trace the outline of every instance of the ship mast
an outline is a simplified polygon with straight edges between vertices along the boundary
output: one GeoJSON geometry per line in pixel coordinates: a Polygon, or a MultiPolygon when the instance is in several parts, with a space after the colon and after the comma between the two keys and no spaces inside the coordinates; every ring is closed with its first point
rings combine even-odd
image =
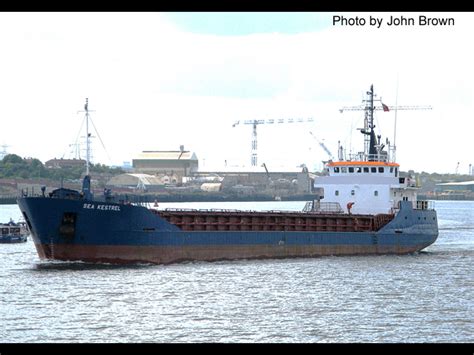
{"type": "Polygon", "coordinates": [[[380,154],[384,146],[385,145],[380,145],[380,136],[376,137],[374,129],[375,128],[374,121],[374,111],[378,109],[374,105],[374,101],[381,101],[381,99],[374,99],[375,95],[374,93],[373,84],[372,84],[369,91],[366,92],[367,98],[363,100],[364,106],[360,106],[344,107],[340,110],[341,114],[344,110],[364,110],[365,114],[364,119],[364,127],[358,129],[364,136],[364,149],[363,156],[359,155],[359,159],[362,159],[364,161],[376,161],[380,158],[380,154]]]}
{"type": "Polygon", "coordinates": [[[84,107],[86,115],[86,173],[87,177],[89,175],[90,155],[90,143],[89,124],[88,126],[89,120],[88,100],[88,98],[86,98],[86,102],[84,107]]]}
{"type": "Polygon", "coordinates": [[[85,113],[86,127],[86,173],[83,180],[82,190],[83,198],[86,200],[93,200],[93,194],[91,190],[91,186],[90,181],[91,183],[90,172],[90,138],[91,134],[89,132],[89,120],[90,118],[88,106],[88,98],[86,98],[86,102],[84,106],[85,113]]]}
{"type": "Polygon", "coordinates": [[[367,91],[367,99],[363,101],[365,101],[365,109],[364,128],[359,130],[365,135],[364,140],[364,155],[368,161],[373,161],[377,153],[376,145],[377,143],[374,128],[375,128],[374,121],[374,96],[373,84],[372,84],[369,91],[367,91]]]}
{"type": "MultiPolygon", "coordinates": [[[[395,116],[398,110],[431,110],[432,106],[388,106],[383,103],[381,98],[375,99],[376,95],[374,93],[373,85],[371,85],[370,90],[366,92],[367,98],[362,101],[366,104],[363,106],[359,106],[343,107],[339,112],[348,111],[357,111],[364,110],[365,114],[364,123],[364,128],[358,128],[364,136],[364,150],[362,158],[359,153],[358,158],[364,161],[388,161],[395,162],[395,150],[396,148],[395,143],[391,146],[387,138],[388,152],[382,150],[386,144],[381,144],[380,141],[381,136],[375,134],[374,115],[374,111],[381,110],[388,112],[395,109],[395,116]],[[381,106],[374,106],[375,101],[381,102],[381,106]],[[392,150],[392,155],[390,158],[390,150],[392,150]]],[[[398,100],[398,81],[397,83],[397,102],[398,100]]],[[[395,122],[395,133],[396,131],[396,120],[395,122]]]]}

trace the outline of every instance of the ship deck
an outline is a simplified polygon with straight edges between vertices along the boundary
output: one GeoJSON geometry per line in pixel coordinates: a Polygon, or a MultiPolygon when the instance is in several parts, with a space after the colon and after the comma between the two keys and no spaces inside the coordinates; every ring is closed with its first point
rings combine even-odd
{"type": "Polygon", "coordinates": [[[310,212],[272,211],[263,211],[209,210],[193,210],[167,209],[165,210],[152,210],[153,212],[184,231],[305,231],[318,232],[322,231],[343,232],[376,232],[394,218],[394,214],[362,215],[338,214],[325,214],[310,212]]]}

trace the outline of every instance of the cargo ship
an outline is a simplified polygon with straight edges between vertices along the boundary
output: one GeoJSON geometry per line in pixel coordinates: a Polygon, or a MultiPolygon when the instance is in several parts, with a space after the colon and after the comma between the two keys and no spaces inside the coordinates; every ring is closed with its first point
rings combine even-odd
{"type": "MultiPolygon", "coordinates": [[[[326,175],[317,178],[314,185],[321,193],[306,204],[302,211],[273,211],[158,209],[152,206],[115,200],[110,191],[104,191],[104,195],[96,198],[91,191],[88,153],[86,164],[86,171],[81,191],[59,188],[47,194],[44,188],[39,196],[23,191],[17,201],[32,237],[40,259],[70,261],[99,262],[118,264],[142,263],[167,264],[188,261],[209,261],[247,259],[314,257],[330,255],[355,255],[404,254],[417,252],[434,243],[438,235],[437,213],[426,201],[416,201],[416,185],[407,178],[399,177],[399,166],[394,160],[394,147],[385,150],[374,130],[374,111],[380,108],[374,106],[374,93],[372,85],[365,101],[364,135],[364,152],[346,158],[340,148],[337,161],[326,162],[326,175]]],[[[87,119],[89,114],[87,98],[84,112],[87,119]]]]}

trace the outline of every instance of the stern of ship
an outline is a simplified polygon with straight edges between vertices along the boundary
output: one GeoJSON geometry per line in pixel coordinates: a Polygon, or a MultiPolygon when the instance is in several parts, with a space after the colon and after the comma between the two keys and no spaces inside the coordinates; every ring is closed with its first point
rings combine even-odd
{"type": "Polygon", "coordinates": [[[379,230],[376,234],[376,242],[380,251],[391,249],[396,246],[396,252],[402,254],[416,252],[424,249],[435,242],[438,236],[438,225],[437,214],[434,208],[430,205],[429,201],[416,201],[416,206],[414,209],[412,201],[400,201],[400,208],[393,220],[379,230]]]}

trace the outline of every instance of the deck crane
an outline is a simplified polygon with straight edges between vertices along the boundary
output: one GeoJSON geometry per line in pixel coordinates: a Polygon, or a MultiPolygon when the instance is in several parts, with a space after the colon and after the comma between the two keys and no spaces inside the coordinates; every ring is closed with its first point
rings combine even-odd
{"type": "Polygon", "coordinates": [[[323,142],[322,142],[314,135],[312,131],[309,131],[309,132],[322,148],[328,155],[330,160],[334,160],[334,158],[332,154],[323,142]]]}
{"type": "MultiPolygon", "coordinates": [[[[362,102],[365,104],[358,106],[354,106],[344,107],[339,110],[342,114],[345,111],[365,111],[364,128],[359,128],[361,133],[365,134],[364,149],[365,156],[369,157],[373,157],[379,154],[382,149],[383,149],[384,145],[380,143],[380,136],[375,136],[374,127],[375,129],[373,112],[376,111],[383,110],[384,112],[395,111],[394,136],[394,141],[391,148],[392,152],[392,160],[395,160],[395,155],[396,147],[395,143],[396,137],[396,126],[397,110],[431,110],[432,106],[388,106],[383,103],[381,96],[379,99],[375,99],[376,95],[374,93],[373,85],[371,85],[370,90],[366,92],[367,98],[362,102]],[[379,101],[381,105],[379,106],[374,106],[374,101],[379,101]]],[[[388,139],[386,144],[389,144],[388,139]]]]}
{"type": "Polygon", "coordinates": [[[236,121],[231,127],[236,127],[237,125],[242,124],[252,125],[252,129],[251,152],[251,166],[257,166],[257,126],[263,124],[276,124],[297,123],[301,123],[314,122],[313,118],[290,118],[286,119],[279,119],[257,120],[258,119],[252,120],[236,121]]]}

